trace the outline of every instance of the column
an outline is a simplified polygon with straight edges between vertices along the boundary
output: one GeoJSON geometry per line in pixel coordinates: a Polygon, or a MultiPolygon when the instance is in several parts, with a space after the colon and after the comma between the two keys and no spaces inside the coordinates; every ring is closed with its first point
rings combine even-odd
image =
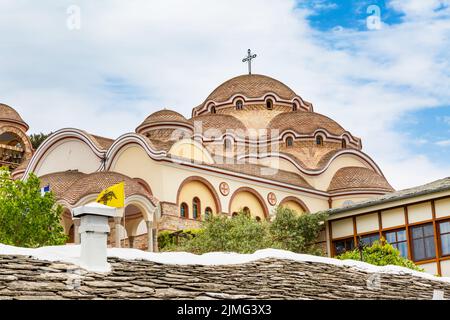
{"type": "Polygon", "coordinates": [[[74,243],[76,244],[80,244],[80,235],[79,231],[80,223],[81,219],[79,218],[75,218],[74,220],[73,218],[74,228],[74,243]]]}
{"type": "Polygon", "coordinates": [[[130,235],[128,236],[129,248],[133,248],[134,246],[134,241],[135,237],[130,235]]]}
{"type": "Polygon", "coordinates": [[[154,240],[153,225],[153,221],[146,221],[147,231],[148,251],[151,252],[154,252],[154,240]]]}
{"type": "Polygon", "coordinates": [[[120,236],[119,227],[121,224],[121,217],[114,217],[115,229],[115,246],[116,248],[120,248],[121,247],[120,236]]]}

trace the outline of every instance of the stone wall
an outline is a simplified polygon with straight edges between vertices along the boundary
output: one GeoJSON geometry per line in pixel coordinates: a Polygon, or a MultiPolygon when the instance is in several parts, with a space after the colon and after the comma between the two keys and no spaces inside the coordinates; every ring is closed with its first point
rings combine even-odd
{"type": "Polygon", "coordinates": [[[70,264],[41,261],[23,256],[0,256],[0,299],[141,299],[145,298],[168,299],[182,298],[187,299],[432,299],[434,290],[444,291],[444,298],[450,299],[450,283],[436,280],[431,280],[406,274],[373,274],[352,268],[322,263],[298,262],[290,260],[266,259],[239,265],[207,266],[172,265],[160,264],[148,261],[128,261],[116,259],[109,259],[113,271],[107,274],[90,273],[70,264]]]}

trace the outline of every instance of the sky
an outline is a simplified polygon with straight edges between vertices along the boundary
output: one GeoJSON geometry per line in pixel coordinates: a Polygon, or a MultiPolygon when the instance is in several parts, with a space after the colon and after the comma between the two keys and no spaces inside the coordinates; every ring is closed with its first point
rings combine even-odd
{"type": "Polygon", "coordinates": [[[173,109],[190,118],[192,108],[202,103],[215,87],[232,77],[246,73],[248,67],[241,62],[249,47],[258,55],[253,64],[253,72],[273,77],[285,83],[304,99],[313,103],[315,111],[331,117],[354,135],[362,138],[363,150],[376,161],[391,184],[398,190],[450,176],[450,0],[371,0],[367,1],[307,0],[166,0],[162,1],[142,0],[52,1],[0,0],[0,102],[14,107],[31,127],[29,133],[50,132],[65,127],[76,127],[92,133],[113,138],[134,130],[149,114],[163,108],[173,109]]]}

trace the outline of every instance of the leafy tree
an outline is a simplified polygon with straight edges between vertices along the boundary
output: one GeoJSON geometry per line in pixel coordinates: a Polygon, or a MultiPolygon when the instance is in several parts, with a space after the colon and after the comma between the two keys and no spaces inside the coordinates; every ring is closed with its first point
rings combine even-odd
{"type": "Polygon", "coordinates": [[[316,243],[318,236],[323,228],[323,224],[327,216],[327,214],[323,212],[312,214],[299,214],[295,211],[286,207],[278,206],[275,210],[275,218],[270,225],[270,232],[274,246],[280,249],[286,250],[299,253],[323,254],[322,250],[316,243]]]}
{"type": "Polygon", "coordinates": [[[31,134],[30,136],[30,140],[32,145],[35,150],[52,134],[52,132],[48,134],[41,133],[37,134],[31,134]]]}
{"type": "Polygon", "coordinates": [[[195,237],[183,241],[177,246],[166,248],[166,250],[186,251],[198,254],[217,251],[226,252],[251,253],[257,250],[270,247],[270,239],[268,233],[267,222],[259,222],[255,219],[244,213],[240,212],[237,216],[230,218],[224,215],[215,215],[208,218],[203,222],[203,231],[198,233],[195,237]]]}
{"type": "Polygon", "coordinates": [[[322,222],[325,218],[325,214],[320,213],[308,215],[299,215],[294,211],[287,208],[280,207],[276,209],[276,217],[273,222],[259,221],[242,211],[236,216],[232,218],[224,215],[218,215],[212,216],[203,222],[202,231],[195,234],[189,233],[193,236],[180,237],[177,245],[170,237],[170,233],[166,232],[160,235],[160,248],[165,251],[186,251],[198,254],[217,251],[226,252],[251,253],[264,248],[277,248],[301,253],[322,254],[320,249],[315,242],[322,228],[322,222]]]}
{"type": "Polygon", "coordinates": [[[0,243],[23,247],[34,247],[64,244],[67,238],[60,223],[61,214],[63,210],[61,206],[57,205],[52,193],[46,193],[42,198],[40,190],[40,181],[35,175],[31,174],[26,181],[12,180],[8,171],[0,168],[0,243]]]}
{"type": "MultiPolygon", "coordinates": [[[[372,246],[368,246],[364,247],[362,251],[362,255],[363,261],[371,264],[379,266],[394,265],[408,268],[414,270],[423,272],[425,270],[416,265],[411,261],[401,256],[400,251],[395,248],[383,239],[380,241],[376,241],[372,246]]],[[[354,250],[345,252],[337,257],[338,259],[345,260],[349,259],[352,260],[361,260],[361,255],[359,249],[354,250]]]]}

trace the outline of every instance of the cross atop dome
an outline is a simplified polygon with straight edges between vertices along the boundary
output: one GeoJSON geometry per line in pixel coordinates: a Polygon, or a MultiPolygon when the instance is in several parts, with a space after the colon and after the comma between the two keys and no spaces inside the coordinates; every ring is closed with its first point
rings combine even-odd
{"type": "Polygon", "coordinates": [[[256,58],[258,56],[255,54],[251,55],[251,49],[248,49],[248,52],[247,57],[246,57],[241,61],[244,62],[248,62],[248,67],[249,75],[251,75],[251,66],[252,60],[256,58]]]}

